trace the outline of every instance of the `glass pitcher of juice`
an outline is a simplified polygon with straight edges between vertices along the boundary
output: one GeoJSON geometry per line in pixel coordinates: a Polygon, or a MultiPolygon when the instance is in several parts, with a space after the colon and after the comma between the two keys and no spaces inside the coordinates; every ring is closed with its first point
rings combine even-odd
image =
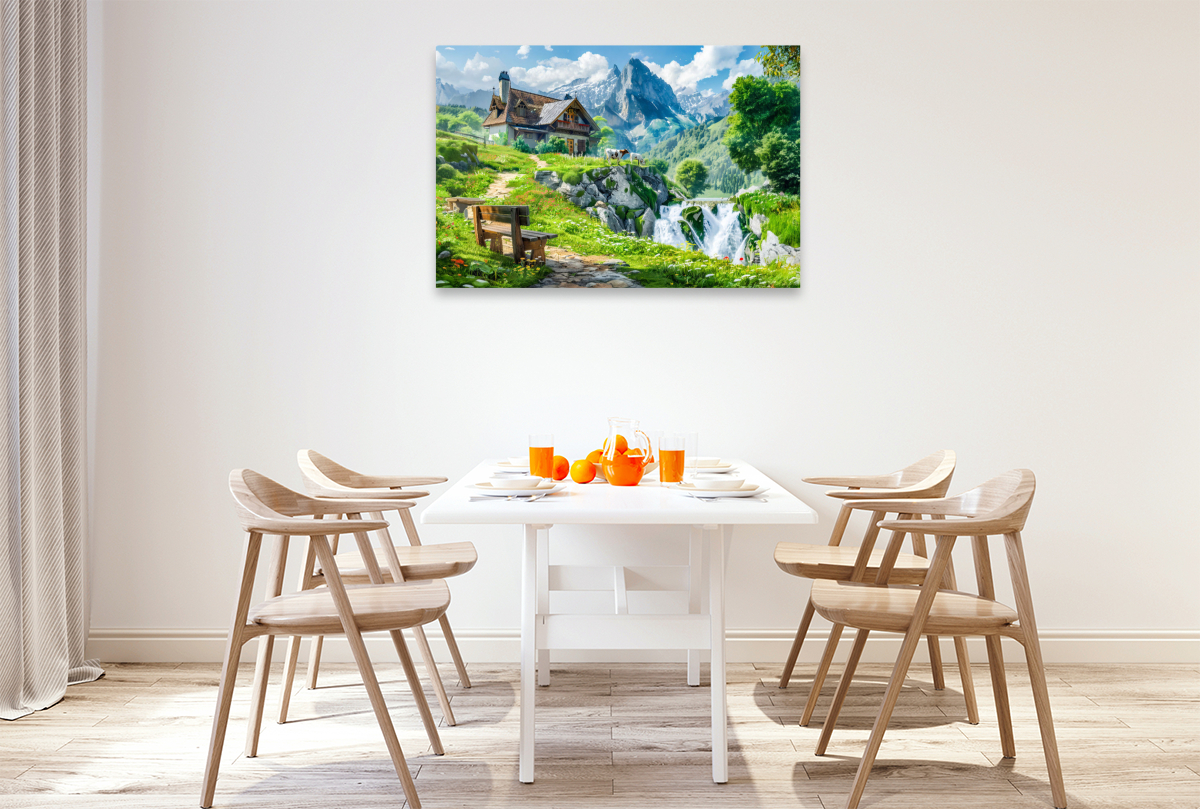
{"type": "Polygon", "coordinates": [[[601,464],[605,477],[610,484],[620,486],[637,486],[646,471],[654,466],[653,446],[648,436],[638,428],[640,423],[634,419],[609,417],[609,435],[603,448],[601,464]]]}

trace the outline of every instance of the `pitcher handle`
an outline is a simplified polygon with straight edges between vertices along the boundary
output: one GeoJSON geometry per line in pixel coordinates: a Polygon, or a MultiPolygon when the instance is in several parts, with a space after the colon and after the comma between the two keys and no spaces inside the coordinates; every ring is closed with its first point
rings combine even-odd
{"type": "Polygon", "coordinates": [[[647,447],[646,462],[648,464],[656,461],[655,452],[653,443],[647,434],[641,430],[636,430],[635,434],[640,435],[645,439],[647,447]]]}

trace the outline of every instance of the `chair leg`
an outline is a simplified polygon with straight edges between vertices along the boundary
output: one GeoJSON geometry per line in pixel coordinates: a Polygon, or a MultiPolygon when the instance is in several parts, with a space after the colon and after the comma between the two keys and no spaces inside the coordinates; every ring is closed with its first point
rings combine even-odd
{"type": "Polygon", "coordinates": [[[853,786],[846,803],[846,809],[856,809],[861,798],[895,706],[930,612],[951,555],[955,537],[938,536],[936,548],[914,609],[911,621],[895,663],[891,679],[858,769],[853,786]]]}
{"type": "MultiPolygon", "coordinates": [[[[268,635],[260,639],[252,690],[245,753],[246,757],[255,757],[261,728],[274,642],[274,636],[268,635]]],[[[267,598],[277,597],[282,593],[283,579],[289,542],[289,537],[283,536],[274,545],[269,568],[271,572],[266,594],[267,598]]]]}
{"type": "Polygon", "coordinates": [[[954,642],[962,690],[965,702],[969,724],[976,725],[980,723],[978,707],[970,664],[969,654],[965,637],[955,637],[954,642]]]}
{"type": "Polygon", "coordinates": [[[251,532],[249,536],[239,598],[232,621],[225,652],[207,758],[202,783],[200,806],[204,809],[209,809],[213,803],[219,766],[229,718],[241,649],[246,639],[246,622],[261,543],[261,534],[251,532]]]}
{"type": "Polygon", "coordinates": [[[821,734],[815,751],[816,755],[824,755],[836,724],[837,718],[846,697],[856,669],[869,636],[869,630],[860,629],[857,633],[849,658],[835,693],[834,700],[824,721],[821,734]]]}
{"type": "Polygon", "coordinates": [[[1042,656],[1020,534],[1015,532],[1005,536],[1013,591],[1034,699],[1055,809],[1065,809],[1067,802],[1052,716],[1042,656]]]}
{"type": "Polygon", "coordinates": [[[830,635],[814,678],[800,723],[801,726],[808,726],[814,712],[824,682],[832,663],[843,628],[841,624],[834,624],[831,629],[830,635]]]}
{"type": "Polygon", "coordinates": [[[457,644],[448,618],[444,614],[438,619],[460,680],[460,688],[471,688],[471,682],[464,662],[457,644]]]}
{"type": "Polygon", "coordinates": [[[430,647],[422,626],[414,626],[413,631],[416,642],[432,684],[443,715],[449,726],[455,726],[456,724],[449,698],[447,694],[430,647]]]}
{"type": "Polygon", "coordinates": [[[245,752],[246,757],[251,758],[256,757],[258,742],[262,724],[267,684],[269,676],[274,640],[273,636],[267,635],[260,638],[251,695],[245,752]]]}
{"type": "Polygon", "coordinates": [[[996,635],[990,635],[985,638],[998,721],[1003,758],[1015,758],[1016,754],[1015,739],[1011,717],[1002,650],[1001,638],[996,635]]]}
{"type": "Polygon", "coordinates": [[[815,611],[810,598],[806,604],[796,635],[783,668],[779,683],[779,689],[787,688],[792,673],[804,640],[811,623],[815,611]]]}
{"type": "Polygon", "coordinates": [[[310,643],[310,651],[306,674],[306,688],[311,690],[316,688],[322,649],[323,645],[323,636],[319,635],[313,637],[310,643]]]}
{"type": "Polygon", "coordinates": [[[401,630],[391,630],[390,634],[415,701],[433,751],[437,755],[444,755],[444,751],[436,725],[421,685],[419,677],[401,630]]]}
{"type": "Polygon", "coordinates": [[[940,647],[940,639],[936,636],[931,635],[926,637],[929,653],[933,682],[934,690],[939,691],[945,690],[945,683],[942,657],[940,647]]]}
{"type": "MultiPolygon", "coordinates": [[[[343,584],[326,537],[317,535],[312,541],[323,570],[327,571],[327,583],[358,669],[410,808],[420,809],[420,801],[400,745],[362,636],[355,622],[352,606],[343,584]]],[[[399,629],[390,631],[411,684],[415,678],[415,670],[399,629]]],[[[419,708],[424,706],[423,719],[430,713],[418,685],[415,695],[419,708]]]]}
{"type": "Polygon", "coordinates": [[[294,684],[295,676],[298,666],[298,659],[302,638],[298,636],[290,636],[288,640],[282,689],[280,696],[278,723],[283,725],[287,720],[287,716],[290,706],[290,700],[294,684]]]}
{"type": "Polygon", "coordinates": [[[216,781],[231,708],[233,692],[237,673],[237,664],[242,645],[231,635],[222,669],[218,692],[217,701],[205,770],[203,778],[200,805],[203,809],[209,809],[214,801],[216,781]]]}

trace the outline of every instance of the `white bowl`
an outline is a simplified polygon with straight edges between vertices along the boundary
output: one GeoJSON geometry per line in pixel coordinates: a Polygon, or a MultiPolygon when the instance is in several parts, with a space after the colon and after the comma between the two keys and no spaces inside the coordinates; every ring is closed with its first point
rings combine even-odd
{"type": "Polygon", "coordinates": [[[703,490],[733,490],[740,489],[745,481],[741,478],[734,478],[726,476],[715,476],[711,477],[697,476],[691,481],[695,488],[703,490]]]}
{"type": "Polygon", "coordinates": [[[535,488],[543,482],[543,478],[534,476],[511,476],[492,484],[495,488],[531,489],[535,488]]]}
{"type": "Polygon", "coordinates": [[[693,462],[689,462],[684,465],[696,468],[715,467],[721,464],[721,459],[716,457],[696,457],[693,462]]]}

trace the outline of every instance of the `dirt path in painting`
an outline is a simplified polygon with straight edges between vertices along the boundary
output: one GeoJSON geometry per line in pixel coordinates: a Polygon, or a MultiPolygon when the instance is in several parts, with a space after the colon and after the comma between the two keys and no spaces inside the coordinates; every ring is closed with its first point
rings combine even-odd
{"type": "MultiPolygon", "coordinates": [[[[547,245],[546,250],[546,265],[553,273],[532,287],[537,288],[629,288],[641,286],[629,275],[618,270],[626,265],[623,261],[602,256],[583,256],[567,249],[547,245]]],[[[519,172],[500,173],[485,192],[484,197],[490,199],[502,199],[508,192],[508,183],[519,176],[519,172]]],[[[548,168],[548,164],[536,156],[531,156],[538,168],[548,168]]],[[[510,239],[504,238],[504,251],[511,255],[510,239]]]]}
{"type": "Polygon", "coordinates": [[[520,176],[519,172],[500,173],[495,180],[490,184],[483,197],[487,199],[500,199],[507,195],[508,191],[508,183],[512,180],[520,176]]]}

